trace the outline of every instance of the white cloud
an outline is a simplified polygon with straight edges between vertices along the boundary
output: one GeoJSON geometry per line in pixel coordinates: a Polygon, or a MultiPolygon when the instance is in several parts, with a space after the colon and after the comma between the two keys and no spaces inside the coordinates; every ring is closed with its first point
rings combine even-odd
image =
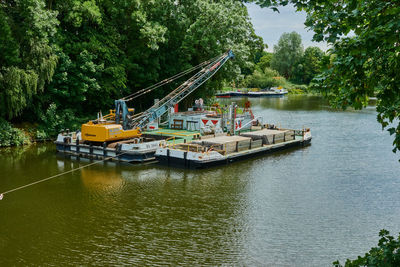
{"type": "Polygon", "coordinates": [[[253,23],[256,34],[262,37],[264,41],[268,46],[268,51],[273,52],[273,46],[278,43],[279,37],[285,32],[290,32],[295,31],[301,35],[304,47],[315,46],[319,47],[324,50],[327,50],[327,44],[324,42],[312,42],[313,32],[310,30],[306,29],[304,24],[306,17],[306,12],[296,12],[294,6],[290,5],[283,7],[279,7],[280,14],[268,8],[262,8],[255,4],[246,4],[252,23],[253,23]]]}

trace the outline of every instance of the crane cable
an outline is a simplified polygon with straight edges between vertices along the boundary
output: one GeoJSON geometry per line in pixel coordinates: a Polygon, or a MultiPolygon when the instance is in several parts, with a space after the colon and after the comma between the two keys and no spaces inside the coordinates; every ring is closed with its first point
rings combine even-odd
{"type": "MultiPolygon", "coordinates": [[[[166,96],[162,99],[156,104],[151,107],[150,109],[162,104],[167,101],[173,96],[180,92],[181,88],[184,87],[187,82],[190,82],[194,80],[203,74],[200,72],[198,72],[188,80],[172,91],[166,96]]],[[[215,64],[223,58],[226,54],[225,52],[224,54],[223,54],[212,59],[207,62],[206,66],[210,66],[210,67],[215,64]]],[[[205,61],[204,63],[206,63],[205,61]]]]}
{"type": "Polygon", "coordinates": [[[128,101],[132,99],[129,97],[131,97],[135,98],[137,94],[141,94],[142,92],[146,93],[148,93],[144,91],[151,90],[173,81],[176,79],[181,77],[207,64],[211,61],[219,57],[215,57],[215,58],[209,60],[199,64],[200,65],[195,66],[180,73],[174,75],[169,78],[163,80],[155,84],[141,90],[133,93],[129,95],[122,98],[122,100],[124,100],[128,101]],[[127,100],[127,98],[130,98],[130,99],[127,100]]]}
{"type": "Polygon", "coordinates": [[[129,101],[140,96],[150,92],[157,88],[169,83],[191,72],[204,66],[209,64],[209,63],[214,61],[218,58],[222,56],[220,55],[218,56],[213,58],[204,62],[203,62],[198,65],[181,72],[181,73],[176,74],[157,83],[145,88],[131,94],[120,99],[122,100],[129,101]]]}
{"type": "Polygon", "coordinates": [[[122,100],[129,101],[140,96],[148,93],[152,91],[157,88],[158,88],[175,80],[203,66],[205,62],[204,63],[180,73],[173,76],[169,78],[163,80],[155,84],[143,89],[129,95],[123,98],[122,99],[122,100]]]}
{"type": "Polygon", "coordinates": [[[119,156],[129,152],[130,151],[127,151],[114,156],[111,156],[98,161],[93,162],[77,168],[72,169],[68,171],[51,176],[37,181],[14,188],[4,192],[0,193],[0,200],[2,200],[4,196],[5,195],[10,193],[16,191],[32,186],[36,184],[44,182],[49,180],[63,175],[66,174],[74,172],[74,171],[82,169],[96,164],[107,161],[113,158],[115,158],[119,156]]]}
{"type": "MultiPolygon", "coordinates": [[[[210,71],[210,69],[217,68],[217,71],[223,65],[219,64],[223,58],[227,56],[228,53],[224,53],[208,61],[205,68],[195,74],[190,78],[178,87],[172,91],[166,96],[162,99],[156,103],[146,111],[141,113],[143,114],[139,116],[138,116],[131,120],[130,125],[132,127],[137,127],[146,116],[148,117],[149,113],[148,111],[160,106],[164,105],[174,97],[178,95],[187,84],[191,84],[197,79],[203,75],[206,71],[210,71]]],[[[199,86],[207,80],[206,78],[206,80],[202,82],[199,86]]]]}

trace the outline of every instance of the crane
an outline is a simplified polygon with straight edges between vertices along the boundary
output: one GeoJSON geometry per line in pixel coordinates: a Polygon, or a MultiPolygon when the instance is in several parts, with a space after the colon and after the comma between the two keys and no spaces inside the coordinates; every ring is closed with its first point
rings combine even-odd
{"type": "Polygon", "coordinates": [[[184,99],[214,75],[229,59],[234,58],[233,50],[228,50],[227,52],[217,57],[202,63],[195,67],[173,76],[147,88],[141,90],[121,99],[115,101],[115,110],[110,110],[110,114],[103,116],[99,115],[97,120],[91,121],[82,125],[81,131],[83,140],[94,142],[107,142],[140,137],[141,135],[141,129],[150,123],[159,118],[172,107],[184,99]],[[198,68],[202,68],[190,78],[158,102],[145,111],[139,114],[133,115],[134,109],[128,109],[126,102],[151,91],[180,77],[198,68]],[[114,119],[114,121],[109,121],[109,119],[114,119]]]}

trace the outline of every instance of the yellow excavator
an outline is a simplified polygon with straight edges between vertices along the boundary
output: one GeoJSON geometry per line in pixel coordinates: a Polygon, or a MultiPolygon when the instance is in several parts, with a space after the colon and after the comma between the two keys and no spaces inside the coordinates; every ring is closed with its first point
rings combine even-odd
{"type": "MultiPolygon", "coordinates": [[[[118,104],[116,104],[116,109],[110,110],[109,114],[103,117],[100,112],[97,120],[90,121],[86,123],[81,125],[81,133],[82,139],[86,141],[99,143],[116,141],[126,139],[137,138],[141,136],[140,128],[128,129],[124,129],[120,123],[120,119],[118,104]]],[[[134,114],[134,109],[129,107],[128,114],[134,114]]]]}
{"type": "Polygon", "coordinates": [[[103,117],[100,111],[96,120],[92,120],[82,125],[81,130],[81,138],[85,141],[99,143],[108,143],[120,140],[136,138],[140,137],[142,133],[141,129],[164,114],[168,109],[181,101],[215,74],[229,59],[234,57],[234,53],[230,50],[223,54],[173,76],[158,83],[136,92],[119,100],[115,100],[115,110],[110,110],[109,114],[103,117]],[[126,102],[149,92],[157,88],[173,81],[197,69],[201,69],[198,72],[185,82],[147,110],[138,114],[134,114],[134,108],[128,108],[126,102]]]}

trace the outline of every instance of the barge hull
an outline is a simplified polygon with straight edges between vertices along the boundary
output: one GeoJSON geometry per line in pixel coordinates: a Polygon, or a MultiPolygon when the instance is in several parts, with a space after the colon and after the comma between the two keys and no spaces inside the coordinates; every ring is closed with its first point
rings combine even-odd
{"type": "Polygon", "coordinates": [[[230,155],[222,159],[218,159],[206,161],[196,160],[190,160],[183,158],[172,157],[168,155],[156,155],[156,159],[160,164],[169,166],[185,168],[194,169],[202,169],[225,165],[239,161],[251,158],[262,155],[265,155],[295,147],[303,147],[307,146],[311,144],[311,138],[306,140],[298,140],[290,142],[284,143],[270,147],[262,147],[253,151],[250,150],[244,151],[241,153],[230,155]]]}
{"type": "Polygon", "coordinates": [[[58,153],[67,156],[73,156],[79,158],[85,158],[99,160],[103,160],[107,158],[111,158],[109,160],[115,161],[126,162],[134,163],[135,162],[139,163],[151,161],[155,161],[154,152],[155,154],[155,149],[138,153],[134,151],[131,152],[123,151],[122,152],[115,149],[105,148],[98,146],[77,145],[73,144],[56,143],[56,149],[58,153]]]}

